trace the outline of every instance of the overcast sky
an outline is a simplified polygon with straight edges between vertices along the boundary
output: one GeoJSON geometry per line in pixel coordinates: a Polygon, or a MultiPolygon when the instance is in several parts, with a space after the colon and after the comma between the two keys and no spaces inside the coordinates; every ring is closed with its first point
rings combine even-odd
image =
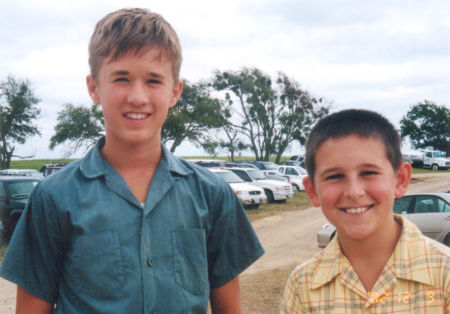
{"type": "MultiPolygon", "coordinates": [[[[32,138],[18,148],[17,153],[23,155],[36,154],[36,158],[60,158],[68,149],[61,146],[52,151],[48,150],[49,140],[54,133],[57,114],[65,103],[90,106],[91,102],[85,87],[85,77],[88,73],[87,50],[88,42],[96,22],[110,11],[125,7],[146,7],[163,15],[178,32],[183,50],[182,77],[192,81],[209,78],[214,70],[237,70],[245,66],[258,68],[272,76],[279,70],[297,81],[314,96],[323,97],[333,104],[333,111],[348,108],[366,108],[380,112],[397,125],[411,106],[426,99],[441,105],[450,106],[450,1],[444,0],[415,1],[387,0],[368,1],[346,0],[335,1],[274,0],[181,1],[83,0],[18,0],[12,1],[0,0],[0,80],[4,81],[8,74],[31,81],[42,111],[38,123],[42,136],[32,138]]],[[[175,151],[177,155],[200,154],[192,146],[184,144],[175,151]]],[[[295,153],[298,148],[294,147],[290,153],[295,153]]]]}

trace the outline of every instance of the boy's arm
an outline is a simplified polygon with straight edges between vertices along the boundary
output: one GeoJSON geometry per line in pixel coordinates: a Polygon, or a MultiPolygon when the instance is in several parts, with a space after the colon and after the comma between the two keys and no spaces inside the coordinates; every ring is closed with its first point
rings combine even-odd
{"type": "Polygon", "coordinates": [[[45,314],[52,313],[53,309],[53,304],[47,302],[27,292],[26,290],[19,286],[17,286],[16,310],[16,314],[25,314],[30,313],[41,314],[45,314]]]}
{"type": "Polygon", "coordinates": [[[222,286],[214,289],[211,292],[210,297],[212,313],[216,314],[229,313],[243,313],[241,305],[239,281],[239,277],[235,277],[234,279],[222,286]]]}

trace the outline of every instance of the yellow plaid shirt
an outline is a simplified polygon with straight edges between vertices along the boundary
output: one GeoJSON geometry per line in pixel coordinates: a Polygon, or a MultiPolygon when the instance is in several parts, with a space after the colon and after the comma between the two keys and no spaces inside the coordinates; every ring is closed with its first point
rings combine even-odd
{"type": "Polygon", "coordinates": [[[349,261],[343,254],[335,237],[328,246],[314,257],[297,267],[290,276],[284,291],[281,304],[281,313],[410,313],[450,313],[450,248],[423,236],[415,225],[404,218],[396,215],[396,219],[402,224],[402,231],[395,249],[374,286],[372,291],[366,291],[349,261]]]}

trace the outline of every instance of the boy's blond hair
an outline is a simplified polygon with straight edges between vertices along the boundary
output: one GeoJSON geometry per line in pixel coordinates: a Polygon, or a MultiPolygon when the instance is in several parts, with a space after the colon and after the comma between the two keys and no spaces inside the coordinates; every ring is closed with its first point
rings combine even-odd
{"type": "Polygon", "coordinates": [[[158,47],[161,51],[161,56],[167,57],[172,64],[172,72],[175,83],[179,80],[179,75],[182,59],[181,48],[177,34],[171,26],[161,15],[142,8],[132,8],[130,9],[122,9],[111,13],[102,18],[97,24],[91,37],[89,45],[89,63],[92,76],[96,81],[101,64],[105,58],[109,57],[113,60],[128,52],[133,50],[137,53],[144,49],[158,47]]]}

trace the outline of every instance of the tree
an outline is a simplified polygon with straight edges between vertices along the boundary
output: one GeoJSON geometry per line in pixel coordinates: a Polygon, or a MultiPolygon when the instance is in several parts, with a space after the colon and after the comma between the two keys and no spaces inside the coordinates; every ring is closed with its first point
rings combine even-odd
{"type": "Polygon", "coordinates": [[[49,148],[54,149],[56,145],[62,144],[68,142],[70,147],[68,153],[70,155],[83,147],[88,148],[94,144],[104,133],[104,119],[101,111],[96,104],[92,104],[90,108],[81,105],[76,107],[72,104],[68,103],[63,105],[63,109],[58,114],[57,120],[58,122],[55,128],[55,135],[51,136],[49,148]]]}
{"type": "Polygon", "coordinates": [[[184,80],[183,92],[176,106],[169,110],[168,116],[162,129],[162,141],[165,143],[172,141],[170,151],[173,152],[185,139],[199,146],[209,141],[209,129],[221,127],[224,121],[221,111],[221,105],[219,100],[211,96],[210,89],[206,83],[190,83],[184,80]]]}
{"type": "Polygon", "coordinates": [[[219,91],[225,91],[226,102],[231,106],[235,104],[234,109],[235,117],[229,119],[235,121],[231,125],[236,129],[248,140],[250,149],[254,152],[256,160],[269,160],[270,155],[276,155],[276,162],[279,162],[280,157],[292,141],[296,140],[303,141],[310,126],[319,118],[328,113],[328,108],[322,105],[323,100],[314,98],[306,91],[300,88],[298,83],[290,79],[280,71],[274,83],[268,75],[255,68],[244,68],[238,72],[227,71],[222,73],[217,71],[212,85],[219,91]]]}
{"type": "Polygon", "coordinates": [[[436,150],[445,151],[449,157],[450,151],[450,110],[444,106],[439,106],[432,102],[426,100],[423,102],[412,106],[405,116],[401,119],[400,124],[401,134],[402,138],[409,137],[412,145],[415,149],[422,149],[431,148],[436,150]]]}
{"type": "Polygon", "coordinates": [[[24,144],[27,138],[36,135],[40,135],[39,128],[32,123],[39,117],[40,109],[36,106],[40,100],[34,96],[32,89],[31,84],[28,80],[23,80],[17,79],[12,76],[8,76],[6,80],[0,83],[0,164],[1,169],[10,168],[11,157],[20,157],[13,154],[16,148],[15,144],[24,144]]]}

